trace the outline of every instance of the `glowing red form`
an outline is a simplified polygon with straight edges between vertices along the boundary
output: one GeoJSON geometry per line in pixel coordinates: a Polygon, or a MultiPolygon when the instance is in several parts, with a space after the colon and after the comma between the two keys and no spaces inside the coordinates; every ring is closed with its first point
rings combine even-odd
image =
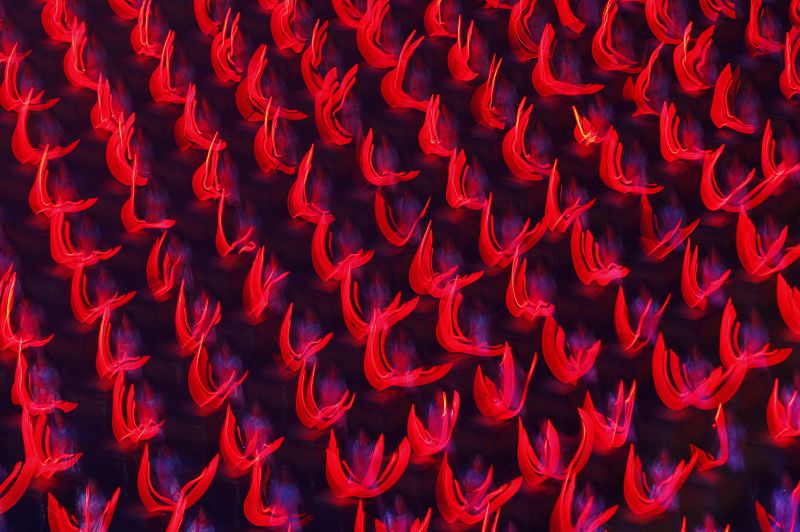
{"type": "Polygon", "coordinates": [[[265,500],[268,492],[266,488],[270,474],[269,466],[258,462],[251,468],[249,488],[245,499],[243,508],[245,516],[251,524],[261,527],[281,527],[289,523],[288,530],[292,529],[292,522],[299,522],[300,526],[307,524],[313,517],[309,515],[291,513],[279,503],[267,504],[265,500]]]}
{"type": "Polygon", "coordinates": [[[412,30],[402,47],[399,53],[396,66],[386,74],[384,76],[381,81],[381,92],[387,104],[392,108],[409,109],[415,109],[419,111],[425,112],[428,104],[427,100],[419,100],[406,91],[403,86],[406,73],[411,56],[424,40],[424,36],[414,39],[417,30],[412,30]]]}
{"type": "Polygon", "coordinates": [[[704,14],[711,22],[716,22],[720,14],[730,19],[735,20],[736,18],[736,12],[734,0],[699,0],[699,4],[701,9],[704,14]]]}
{"type": "Polygon", "coordinates": [[[429,410],[426,427],[417,415],[414,404],[411,405],[407,425],[408,440],[414,453],[419,456],[431,456],[445,450],[449,444],[458,416],[460,405],[460,397],[457,391],[453,391],[452,398],[448,407],[447,394],[443,391],[436,396],[436,410],[429,410]]]}
{"type": "Polygon", "coordinates": [[[573,506],[575,502],[575,480],[576,474],[570,472],[563,481],[561,489],[554,505],[550,520],[550,529],[564,532],[572,532],[600,530],[616,513],[619,505],[614,505],[594,514],[594,496],[590,494],[587,498],[580,503],[583,509],[575,521],[573,517],[573,506]]]}
{"type": "Polygon", "coordinates": [[[796,388],[790,390],[791,394],[782,394],[779,387],[779,380],[776,377],[767,407],[766,414],[767,427],[774,444],[782,448],[792,445],[800,435],[800,402],[798,402],[798,392],[796,388]]]}
{"type": "Polygon", "coordinates": [[[316,226],[312,239],[312,263],[316,272],[320,279],[327,282],[331,280],[342,281],[349,270],[354,270],[369,263],[374,255],[374,251],[361,249],[349,252],[338,261],[333,257],[331,248],[333,237],[329,229],[330,225],[334,220],[333,216],[327,213],[323,213],[316,226]]]}
{"type": "Polygon", "coordinates": [[[745,42],[751,56],[756,56],[776,53],[782,51],[784,45],[779,41],[775,40],[775,36],[767,34],[761,23],[767,10],[764,8],[762,0],[750,0],[749,18],[745,30],[745,42]]]}
{"type": "Polygon", "coordinates": [[[662,316],[671,297],[669,293],[660,307],[656,307],[652,298],[648,298],[643,307],[634,311],[635,327],[631,324],[629,312],[623,287],[619,286],[614,311],[614,325],[621,347],[628,353],[632,354],[640,351],[653,340],[662,316]]]}
{"type": "Polygon", "coordinates": [[[558,160],[556,159],[553,163],[550,173],[543,222],[551,232],[565,233],[573,222],[577,220],[584,213],[596,202],[595,198],[586,201],[580,195],[574,193],[575,187],[567,189],[561,186],[561,178],[557,168],[558,160]],[[568,203],[566,207],[562,209],[559,202],[564,199],[568,201],[574,197],[572,203],[568,203]]]}
{"type": "Polygon", "coordinates": [[[167,33],[162,49],[158,66],[151,75],[149,85],[151,95],[156,103],[168,103],[183,104],[186,99],[185,91],[175,86],[172,77],[172,56],[174,52],[174,41],[175,35],[174,31],[170,29],[167,33]]]}
{"type": "Polygon", "coordinates": [[[740,85],[740,68],[732,69],[730,64],[727,64],[720,73],[715,84],[710,114],[712,122],[720,129],[726,127],[734,131],[744,134],[753,134],[755,131],[755,125],[747,122],[736,115],[734,110],[736,94],[740,85]]]}
{"type": "Polygon", "coordinates": [[[464,333],[459,323],[458,314],[464,296],[460,291],[461,285],[457,277],[449,281],[439,302],[439,316],[436,327],[436,336],[439,343],[445,350],[454,353],[462,353],[477,356],[502,356],[505,350],[504,345],[494,344],[489,344],[485,341],[468,338],[464,333]]]}
{"type": "Polygon", "coordinates": [[[435,272],[433,264],[434,257],[432,224],[430,220],[409,268],[409,284],[414,291],[421,295],[429,295],[436,298],[441,298],[447,293],[448,283],[455,278],[459,288],[469,285],[482,277],[484,271],[479,271],[463,276],[458,276],[458,266],[454,265],[442,272],[435,272]]]}
{"type": "Polygon", "coordinates": [[[784,47],[784,67],[780,75],[779,80],[780,89],[787,99],[791,99],[800,92],[800,75],[797,70],[797,57],[800,50],[800,28],[794,25],[786,35],[784,47]]]}
{"type": "Polygon", "coordinates": [[[731,298],[729,298],[723,312],[722,321],[720,325],[720,358],[724,366],[729,367],[739,364],[751,368],[761,368],[773,366],[779,364],[788,358],[792,352],[792,348],[772,348],[766,337],[762,344],[753,344],[747,333],[742,331],[742,325],[737,319],[737,314],[731,298]]]}
{"type": "Polygon", "coordinates": [[[388,69],[396,66],[398,60],[395,54],[381,41],[383,24],[391,25],[386,20],[390,7],[390,0],[373,0],[366,3],[366,9],[359,21],[356,30],[356,42],[359,52],[367,63],[371,66],[378,69],[388,69]]]}
{"type": "Polygon", "coordinates": [[[19,52],[19,43],[14,43],[11,49],[7,55],[0,55],[0,62],[4,63],[4,69],[2,81],[0,85],[0,105],[7,111],[18,112],[22,110],[23,106],[27,106],[30,111],[42,111],[52,107],[61,99],[55,98],[43,102],[44,90],[35,93],[32,89],[23,97],[20,93],[18,78],[19,66],[30,52],[19,52]]]}
{"type": "Polygon", "coordinates": [[[645,0],[645,16],[649,27],[654,36],[662,43],[675,45],[679,43],[681,39],[681,31],[675,20],[670,17],[670,0],[645,0]]]}
{"type": "Polygon", "coordinates": [[[530,250],[543,237],[547,227],[541,221],[529,229],[531,222],[530,218],[526,219],[519,231],[506,245],[501,245],[495,233],[494,217],[491,213],[492,201],[492,193],[483,204],[479,237],[479,252],[485,264],[490,267],[506,268],[513,261],[515,254],[522,254],[530,250]]]}
{"type": "Polygon", "coordinates": [[[783,320],[787,327],[795,334],[800,334],[800,290],[788,283],[781,273],[777,277],[776,296],[778,309],[783,320]]]}
{"type": "Polygon", "coordinates": [[[601,146],[599,173],[602,180],[610,189],[625,194],[655,194],[663,190],[663,186],[647,182],[645,176],[640,174],[638,169],[630,167],[626,168],[623,164],[623,145],[615,128],[611,126],[605,136],[601,146]]]}
{"type": "Polygon", "coordinates": [[[161,257],[168,231],[164,231],[154,242],[152,247],[148,255],[146,266],[146,279],[152,295],[158,301],[164,301],[170,297],[173,290],[181,268],[183,263],[183,259],[180,255],[176,254],[170,249],[168,244],[161,257]]]}
{"type": "Polygon", "coordinates": [[[535,89],[541,96],[546,97],[555,95],[574,96],[594,94],[604,88],[604,84],[594,83],[576,83],[557,79],[553,70],[552,63],[556,39],[553,26],[548,23],[542,32],[539,44],[538,53],[539,57],[533,70],[532,77],[532,82],[535,89]]]}
{"type": "MultiPolygon", "coordinates": [[[[660,114],[656,111],[659,102],[653,102],[648,92],[653,80],[653,68],[665,43],[661,42],[653,51],[650,55],[646,64],[636,77],[635,82],[631,77],[626,80],[623,91],[623,97],[634,102],[637,108],[633,115],[634,117],[645,115],[656,115],[660,114]]],[[[648,0],[649,5],[655,0],[648,0]]]]}
{"type": "Polygon", "coordinates": [[[527,61],[539,57],[539,44],[530,29],[530,23],[538,0],[520,0],[514,4],[510,11],[508,28],[507,29],[509,44],[512,51],[519,61],[527,61]]]}
{"type": "MultiPolygon", "coordinates": [[[[409,532],[427,532],[432,516],[432,509],[430,507],[421,521],[416,517],[406,530],[409,532]]],[[[359,499],[357,509],[356,517],[354,525],[354,532],[365,532],[365,522],[366,518],[363,506],[363,499],[359,499]]],[[[374,522],[376,532],[400,532],[394,527],[392,522],[388,525],[379,519],[375,517],[374,522]]]]}
{"type": "Polygon", "coordinates": [[[495,95],[497,79],[500,67],[502,63],[502,57],[498,60],[494,54],[491,61],[487,80],[478,87],[473,94],[471,101],[471,107],[473,115],[478,122],[482,125],[491,128],[501,130],[505,129],[505,122],[507,118],[495,104],[495,95]]]}
{"type": "Polygon", "coordinates": [[[555,377],[564,384],[577,385],[578,380],[592,370],[601,347],[601,341],[597,340],[591,343],[589,339],[576,343],[569,342],[569,354],[567,353],[568,343],[565,332],[551,315],[546,317],[542,331],[542,351],[546,364],[555,377]]]}
{"type": "Polygon", "coordinates": [[[448,166],[448,177],[445,196],[449,206],[454,209],[458,209],[463,207],[472,210],[479,210],[483,209],[486,202],[483,196],[482,185],[477,179],[471,179],[471,171],[474,171],[467,162],[467,158],[464,150],[453,150],[450,154],[450,158],[448,166]]]}
{"type": "Polygon", "coordinates": [[[77,403],[65,401],[58,399],[55,393],[46,393],[38,394],[34,389],[34,382],[29,370],[28,363],[22,349],[18,349],[17,353],[13,384],[11,390],[11,403],[20,406],[23,411],[35,417],[48,415],[57,410],[65,413],[70,412],[77,407],[77,403]]]}
{"type": "Polygon", "coordinates": [[[363,140],[359,149],[359,161],[361,170],[364,177],[369,183],[378,187],[385,186],[389,186],[400,182],[412,180],[418,176],[420,172],[417,170],[403,171],[394,170],[389,168],[385,168],[381,161],[377,163],[381,166],[377,168],[374,161],[375,155],[375,151],[373,130],[371,127],[367,132],[363,140]]]}
{"type": "Polygon", "coordinates": [[[237,108],[242,116],[249,121],[259,121],[264,120],[264,113],[268,114],[270,121],[279,110],[282,116],[290,120],[301,120],[307,118],[306,114],[295,109],[280,106],[274,103],[268,110],[267,106],[273,96],[268,97],[263,93],[262,80],[268,63],[266,43],[258,47],[249,60],[244,79],[238,85],[235,96],[237,108]]]}
{"type": "Polygon", "coordinates": [[[276,170],[286,174],[292,174],[297,170],[294,164],[284,162],[285,155],[279,145],[283,139],[278,133],[279,118],[281,118],[281,108],[272,109],[272,97],[270,97],[267,102],[264,114],[264,120],[255,137],[253,148],[254,155],[259,166],[265,174],[270,174],[276,170]]]}
{"type": "Polygon", "coordinates": [[[319,224],[323,222],[323,219],[330,216],[325,210],[308,198],[307,191],[308,180],[312,167],[314,148],[313,143],[302,159],[298,166],[297,177],[290,187],[287,199],[289,214],[295,219],[300,218],[307,222],[314,224],[319,224]]]}
{"type": "Polygon", "coordinates": [[[93,324],[106,313],[121,307],[131,301],[135,295],[136,291],[121,294],[116,291],[112,294],[95,289],[97,302],[91,302],[87,287],[88,281],[83,265],[80,265],[72,271],[72,278],[70,292],[70,303],[73,314],[78,321],[85,324],[93,324]]]}
{"type": "Polygon", "coordinates": [[[50,218],[50,246],[51,256],[56,263],[71,270],[75,270],[82,267],[95,265],[100,261],[105,261],[117,254],[122,247],[118,246],[104,250],[90,249],[77,249],[73,243],[71,233],[71,225],[64,211],[60,209],[53,212],[50,218]]]}
{"type": "Polygon", "coordinates": [[[762,281],[781,271],[796,261],[800,258],[800,244],[784,248],[788,234],[788,226],[784,226],[781,231],[774,235],[763,234],[758,231],[744,208],[739,211],[736,232],[736,246],[738,255],[744,269],[758,281],[762,281]]]}
{"type": "Polygon", "coordinates": [[[727,367],[717,366],[704,376],[700,377],[690,370],[685,363],[681,363],[676,353],[666,347],[663,336],[660,332],[653,353],[652,367],[654,384],[657,394],[667,408],[677,411],[692,406],[705,410],[714,409],[730,400],[738,390],[747,372],[747,365],[737,363],[727,367]]]}
{"type": "Polygon", "coordinates": [[[305,38],[297,33],[295,26],[295,22],[297,17],[297,4],[298,0],[281,0],[276,3],[270,17],[270,27],[273,39],[280,50],[288,50],[296,54],[302,50],[306,42],[305,38]]]}
{"type": "Polygon", "coordinates": [[[112,429],[117,442],[134,444],[147,441],[157,436],[165,422],[154,417],[144,408],[137,405],[135,386],[131,384],[125,384],[125,375],[121,373],[115,378],[112,399],[112,429]]]}
{"type": "Polygon", "coordinates": [[[41,160],[44,152],[48,160],[61,158],[72,152],[77,146],[80,141],[80,138],[65,146],[52,146],[34,147],[31,143],[29,136],[29,119],[32,103],[34,102],[33,93],[33,89],[30,89],[17,111],[17,115],[16,122],[11,141],[11,150],[16,159],[23,164],[38,164],[41,160]]]}
{"type": "Polygon", "coordinates": [[[219,34],[222,26],[220,21],[214,19],[214,13],[216,9],[221,3],[216,0],[193,0],[193,10],[195,19],[200,30],[203,34],[209,37],[213,37],[219,34]]]}
{"type": "Polygon", "coordinates": [[[493,466],[489,467],[483,482],[473,490],[467,491],[462,488],[460,482],[455,479],[453,472],[448,462],[448,456],[446,452],[440,465],[436,486],[436,495],[437,505],[442,516],[448,523],[459,523],[469,525],[480,523],[484,518],[486,513],[493,513],[497,511],[517,493],[522,484],[522,478],[518,477],[490,491],[493,478],[493,466]]]}
{"type": "Polygon", "coordinates": [[[280,448],[284,441],[284,437],[279,437],[269,442],[260,441],[262,434],[252,434],[250,438],[247,437],[238,423],[229,405],[228,404],[222,428],[220,430],[219,442],[220,452],[223,462],[227,466],[232,477],[239,477],[256,468],[260,468],[265,459],[280,448]]]}
{"type": "Polygon", "coordinates": [[[472,40],[475,27],[474,20],[470,22],[465,35],[462,31],[462,17],[459,15],[457,24],[456,41],[451,47],[448,53],[447,58],[448,67],[452,77],[457,81],[466,82],[475,79],[478,75],[470,63],[472,52],[472,40]]]}
{"type": "Polygon", "coordinates": [[[289,371],[295,373],[301,370],[307,361],[317,353],[321,351],[329,343],[333,336],[332,331],[322,336],[316,336],[306,340],[296,347],[291,343],[291,327],[293,308],[294,303],[290,303],[287,309],[283,319],[279,335],[279,341],[281,360],[284,367],[289,371]]]}
{"type": "Polygon", "coordinates": [[[69,44],[74,30],[80,23],[73,10],[70,4],[67,0],[48,0],[44,2],[41,14],[41,23],[44,30],[51,39],[58,42],[69,44]]]}
{"type": "Polygon", "coordinates": [[[620,0],[607,0],[603,12],[601,22],[592,40],[592,56],[599,67],[608,71],[619,71],[631,73],[638,72],[641,68],[636,61],[630,58],[625,55],[615,47],[614,42],[613,26],[619,10],[620,0]]]}
{"type": "Polygon", "coordinates": [[[262,245],[256,253],[250,269],[246,277],[243,292],[243,305],[247,316],[251,323],[258,323],[264,320],[264,312],[269,305],[271,293],[275,285],[290,275],[288,271],[281,272],[273,256],[271,257],[268,271],[265,273],[266,248],[262,245]]]}
{"type": "Polygon", "coordinates": [[[111,319],[111,311],[107,309],[102,316],[98,332],[98,338],[96,358],[96,369],[98,376],[109,381],[114,380],[117,375],[122,375],[129,371],[133,371],[140,368],[146,364],[150,358],[148,355],[139,356],[131,353],[117,345],[117,354],[112,350],[111,341],[111,332],[112,328],[111,319]]]}
{"type": "Polygon", "coordinates": [[[176,337],[183,357],[195,353],[209,335],[213,327],[221,321],[221,305],[218,301],[212,308],[210,299],[205,293],[201,293],[198,299],[193,302],[191,310],[187,306],[185,291],[185,280],[182,279],[178,295],[175,313],[175,323],[176,337]]]}
{"type": "Polygon", "coordinates": [[[700,217],[684,227],[684,222],[680,219],[676,221],[674,226],[670,228],[661,227],[658,219],[654,213],[647,195],[642,194],[640,202],[640,242],[643,250],[648,257],[657,261],[662,261],[673,251],[685,241],[700,223],[700,217]]]}
{"type": "Polygon", "coordinates": [[[503,421],[511,419],[519,414],[525,404],[529,385],[538,359],[538,354],[534,353],[530,367],[520,391],[517,381],[515,360],[510,347],[506,342],[500,364],[500,383],[495,382],[484,374],[479,364],[473,382],[473,390],[475,402],[480,412],[486,417],[494,420],[503,421]]]}
{"type": "Polygon", "coordinates": [[[630,271],[627,267],[616,263],[610,255],[602,249],[599,243],[595,241],[594,236],[590,230],[583,230],[579,219],[576,219],[573,225],[570,242],[572,260],[577,276],[584,285],[597,284],[603,287],[618,279],[626,277],[630,271]]]}
{"type": "Polygon", "coordinates": [[[367,333],[364,360],[364,372],[368,382],[375,389],[381,391],[391,387],[417,387],[437,381],[446,375],[452,367],[452,363],[448,363],[426,367],[407,368],[397,368],[392,362],[392,352],[387,353],[386,342],[391,325],[387,321],[387,316],[375,311],[367,333]]]}
{"type": "Polygon", "coordinates": [[[302,365],[298,378],[296,400],[296,411],[299,421],[307,428],[323,431],[329,428],[341,418],[352,406],[355,400],[355,394],[345,389],[339,398],[327,404],[319,405],[314,395],[314,389],[316,369],[316,360],[311,365],[309,370],[307,365],[302,365]]]}
{"type": "Polygon", "coordinates": [[[689,94],[699,93],[711,88],[712,84],[709,78],[708,65],[709,54],[715,29],[713,25],[704,30],[696,39],[693,46],[690,45],[692,27],[693,23],[689,22],[684,30],[682,38],[676,45],[673,52],[673,64],[676,77],[682,89],[689,94]]]}
{"type": "Polygon", "coordinates": [[[185,512],[199,501],[207,491],[213,480],[218,467],[219,455],[216,454],[198,476],[183,485],[176,501],[158,492],[151,480],[150,465],[149,444],[145,444],[138,471],[137,482],[139,496],[146,510],[151,514],[170,514],[170,519],[166,531],[171,532],[178,532],[181,528],[185,512]]]}
{"type": "Polygon", "coordinates": [[[631,444],[626,466],[624,485],[624,495],[626,503],[631,511],[644,519],[650,519],[665,512],[673,502],[679,491],[695,467],[697,460],[697,456],[694,452],[688,462],[681,460],[675,467],[672,473],[664,478],[659,480],[656,484],[650,485],[642,468],[641,460],[635,453],[633,444],[631,444]]]}
{"type": "Polygon", "coordinates": [[[425,111],[425,120],[419,132],[418,139],[421,150],[428,155],[433,155],[441,157],[449,157],[456,152],[456,143],[455,134],[447,117],[442,118],[442,113],[439,94],[433,94],[428,101],[425,111]]]}
{"type": "Polygon", "coordinates": [[[593,450],[601,454],[607,454],[623,446],[627,441],[630,430],[636,392],[636,382],[634,379],[626,395],[623,381],[619,382],[616,395],[609,400],[609,410],[606,414],[597,410],[589,392],[587,392],[582,409],[585,413],[583,419],[593,434],[593,450]]]}
{"type": "Polygon", "coordinates": [[[239,31],[240,12],[233,16],[230,7],[225,16],[221,31],[215,36],[211,45],[211,63],[216,76],[222,83],[238,83],[242,80],[245,68],[241,64],[240,51],[244,43],[239,31]]]}
{"type": "Polygon", "coordinates": [[[88,485],[84,493],[82,515],[82,522],[76,517],[68,512],[51,493],[48,493],[47,513],[48,525],[52,532],[105,532],[109,529],[120,494],[120,487],[116,488],[111,497],[104,505],[99,515],[95,515],[93,497],[99,497],[88,485]],[[98,519],[93,522],[93,518],[98,519]]]}
{"type": "Polygon", "coordinates": [[[692,248],[691,241],[687,239],[687,244],[685,249],[682,268],[681,285],[681,290],[684,300],[689,308],[696,309],[703,311],[706,309],[709,297],[719,291],[728,279],[731,273],[730,269],[723,270],[714,279],[708,279],[704,273],[703,278],[703,284],[701,287],[701,280],[698,276],[698,265],[699,245],[692,248]]]}
{"type": "Polygon", "coordinates": [[[415,235],[417,226],[426,213],[431,201],[430,196],[418,214],[409,216],[406,214],[405,218],[397,218],[394,213],[390,204],[384,197],[382,190],[379,186],[375,192],[375,212],[376,222],[381,233],[390,244],[396,247],[404,247],[415,235]]]}
{"type": "Polygon", "coordinates": [[[696,464],[698,472],[706,472],[726,464],[729,456],[729,448],[727,428],[724,411],[720,404],[716,411],[714,419],[714,427],[716,428],[719,444],[718,451],[716,456],[694,445],[690,445],[691,452],[697,456],[696,464]]]}
{"type": "Polygon", "coordinates": [[[130,40],[133,49],[138,55],[151,58],[159,59],[163,45],[158,35],[154,33],[154,25],[152,21],[156,18],[152,4],[152,0],[142,0],[136,23],[131,32],[130,40]]]}
{"type": "MultiPolygon", "coordinates": [[[[319,93],[323,85],[324,77],[320,71],[320,67],[324,58],[324,48],[328,35],[328,20],[320,23],[320,19],[316,19],[312,32],[309,43],[301,58],[301,73],[306,87],[311,94],[315,96],[319,93]]],[[[264,45],[264,51],[266,51],[266,45],[264,45]]],[[[337,2],[333,2],[334,6],[337,2]]]]}
{"type": "Polygon", "coordinates": [[[80,22],[71,28],[70,45],[65,54],[63,62],[63,69],[68,82],[75,87],[88,89],[92,91],[97,91],[98,85],[97,74],[90,72],[90,65],[87,65],[85,57],[88,40],[86,33],[86,26],[84,22],[80,22]]]}
{"type": "Polygon", "coordinates": [[[411,449],[407,438],[403,438],[395,451],[386,459],[386,463],[381,471],[384,459],[384,434],[380,435],[371,452],[369,461],[364,471],[353,471],[348,463],[341,459],[335,433],[331,429],[329,444],[326,450],[326,475],[329,487],[335,496],[341,498],[349,497],[370,498],[380,495],[388,490],[398,481],[405,471],[409,461],[411,449]]]}
{"type": "Polygon", "coordinates": [[[704,149],[696,144],[697,139],[691,138],[688,133],[683,135],[679,130],[681,118],[677,114],[677,110],[673,102],[668,103],[664,102],[661,108],[659,123],[660,127],[660,145],[661,153],[665,161],[670,162],[681,160],[687,161],[702,160],[710,153],[710,150],[704,149]]]}
{"type": "MultiPolygon", "coordinates": [[[[183,109],[183,114],[175,121],[174,131],[176,142],[181,151],[185,151],[189,149],[196,149],[206,151],[210,149],[218,137],[218,133],[205,130],[201,125],[202,120],[199,120],[197,109],[196,84],[189,83],[183,109]]],[[[226,145],[225,142],[220,140],[221,144],[220,149],[224,149],[226,145]]]]}
{"type": "Polygon", "coordinates": [[[223,375],[223,380],[218,382],[219,377],[215,377],[216,372],[206,350],[205,346],[201,343],[192,359],[188,374],[188,386],[192,399],[204,415],[217,411],[225,402],[242,384],[249,374],[249,370],[244,371],[241,375],[237,375],[234,371],[226,370],[227,375],[223,375]]]}
{"type": "Polygon", "coordinates": [[[455,38],[457,33],[447,28],[452,25],[452,20],[446,20],[446,16],[443,12],[443,0],[431,0],[428,4],[424,12],[424,26],[429,36],[434,37],[446,37],[455,38]]]}
{"type": "MultiPolygon", "coordinates": [[[[147,229],[168,229],[175,225],[175,220],[166,218],[158,220],[147,220],[139,217],[136,213],[136,189],[137,187],[135,178],[131,178],[130,195],[121,208],[121,217],[122,223],[128,233],[135,233],[147,229]]],[[[138,175],[137,169],[138,165],[138,157],[135,156],[132,168],[132,176],[138,175]]]]}
{"type": "Polygon", "coordinates": [[[516,318],[523,318],[530,322],[534,322],[537,318],[550,316],[555,310],[555,306],[550,302],[545,300],[545,296],[535,287],[529,291],[527,273],[527,258],[519,259],[519,254],[515,253],[511,267],[511,273],[506,292],[506,305],[510,313],[516,318]]]}
{"type": "Polygon", "coordinates": [[[353,133],[347,130],[336,115],[341,112],[345,104],[346,98],[355,85],[358,68],[357,63],[345,73],[340,82],[337,69],[333,68],[326,74],[319,92],[315,97],[315,115],[316,125],[321,137],[325,143],[343,146],[349,144],[353,138],[353,133]]]}
{"type": "Polygon", "coordinates": [[[369,318],[365,316],[358,294],[358,282],[353,280],[351,267],[347,266],[340,284],[340,297],[344,322],[348,330],[355,340],[362,342],[370,332],[377,321],[379,329],[383,327],[390,328],[413,312],[419,301],[419,295],[401,304],[401,292],[397,293],[392,301],[383,308],[372,308],[373,315],[369,318]]]}
{"type": "Polygon", "coordinates": [[[526,105],[527,99],[523,97],[518,106],[514,124],[508,131],[504,137],[502,147],[503,158],[509,169],[517,178],[528,181],[539,181],[545,178],[552,170],[554,166],[547,162],[542,162],[537,159],[534,146],[529,146],[526,136],[534,104],[526,105]]]}

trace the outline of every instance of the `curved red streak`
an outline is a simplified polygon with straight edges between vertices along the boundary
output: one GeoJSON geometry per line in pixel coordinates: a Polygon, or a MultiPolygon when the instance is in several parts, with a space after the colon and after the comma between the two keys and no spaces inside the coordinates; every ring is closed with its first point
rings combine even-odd
{"type": "Polygon", "coordinates": [[[298,372],[312,356],[321,351],[329,343],[333,336],[332,332],[308,340],[297,349],[292,345],[290,336],[291,332],[291,324],[293,308],[293,303],[290,303],[287,309],[283,319],[279,335],[279,344],[281,357],[281,361],[285,369],[294,373],[298,372]]]}
{"type": "Polygon", "coordinates": [[[518,492],[522,484],[522,478],[518,477],[506,483],[502,484],[494,490],[489,491],[493,475],[493,466],[489,467],[485,480],[477,490],[480,500],[473,504],[466,500],[459,482],[454,477],[453,472],[448,462],[448,456],[446,452],[440,466],[436,486],[436,495],[437,505],[442,516],[448,523],[460,523],[470,525],[479,523],[483,520],[486,513],[495,513],[518,492]]]}
{"type": "Polygon", "coordinates": [[[134,444],[152,439],[159,433],[165,421],[151,418],[140,419],[141,415],[135,401],[135,388],[133,384],[126,386],[124,373],[120,373],[115,377],[112,398],[112,428],[116,440],[121,443],[130,442],[134,444]]]}
{"type": "Polygon", "coordinates": [[[687,239],[700,223],[699,218],[684,227],[682,221],[678,221],[674,227],[667,229],[660,227],[659,221],[654,214],[647,195],[642,195],[640,202],[640,230],[641,234],[640,241],[643,250],[648,257],[658,261],[662,261],[683,242],[687,239]]]}
{"type": "Polygon", "coordinates": [[[433,433],[422,422],[416,414],[414,403],[412,404],[408,416],[407,429],[408,439],[414,453],[420,456],[431,456],[446,449],[451,439],[458,415],[460,404],[460,397],[457,391],[453,392],[450,409],[448,410],[446,393],[443,391],[441,395],[441,414],[429,414],[428,425],[432,423],[429,415],[438,415],[442,416],[437,425],[439,430],[433,433]]]}
{"type": "Polygon", "coordinates": [[[627,441],[630,430],[636,392],[636,380],[634,380],[626,396],[624,386],[621,380],[618,387],[613,411],[607,414],[603,414],[596,409],[588,391],[586,395],[582,409],[586,414],[586,423],[591,425],[594,436],[593,443],[593,449],[601,454],[607,454],[618,448],[622,447],[627,441]]]}
{"type": "Polygon", "coordinates": [[[151,358],[147,355],[141,356],[134,356],[126,354],[120,358],[112,351],[110,342],[111,326],[111,314],[110,310],[106,310],[103,314],[99,328],[96,358],[96,369],[98,376],[110,381],[118,375],[141,368],[151,358]]]}
{"type": "Polygon", "coordinates": [[[548,23],[543,30],[539,43],[538,54],[539,59],[534,67],[532,75],[532,82],[535,89],[541,96],[546,97],[556,95],[576,96],[593,94],[603,89],[605,85],[597,83],[573,83],[557,79],[552,69],[551,63],[555,46],[555,32],[553,26],[548,23]]]}
{"type": "Polygon", "coordinates": [[[164,301],[169,298],[176,282],[178,272],[182,262],[181,257],[173,257],[167,248],[164,254],[163,259],[159,260],[162,248],[168,232],[164,231],[160,237],[156,239],[148,255],[146,267],[146,278],[152,295],[158,301],[164,301]]]}
{"type": "Polygon", "coordinates": [[[523,97],[518,106],[514,124],[504,136],[502,147],[503,158],[509,169],[517,178],[528,181],[541,181],[554,167],[549,162],[542,163],[536,160],[535,153],[530,153],[526,139],[527,131],[533,109],[533,104],[526,106],[527,98],[523,97]]]}
{"type": "Polygon", "coordinates": [[[306,42],[306,39],[298,35],[293,27],[297,14],[297,0],[281,0],[275,4],[270,17],[270,26],[273,39],[278,47],[282,50],[288,50],[296,54],[302,50],[306,42]]]}
{"type": "Polygon", "coordinates": [[[263,313],[269,305],[271,292],[274,286],[288,276],[289,272],[279,273],[275,259],[271,258],[268,272],[265,279],[264,272],[266,250],[265,246],[261,246],[256,253],[252,264],[245,279],[243,291],[243,304],[246,316],[251,323],[260,323],[265,319],[263,313]]]}
{"type": "Polygon", "coordinates": [[[614,325],[620,344],[627,353],[637,353],[652,341],[652,336],[671,297],[671,293],[667,295],[663,304],[657,310],[653,305],[653,298],[649,299],[641,313],[634,329],[630,324],[627,304],[623,287],[619,286],[614,311],[614,325]],[[655,321],[652,332],[642,331],[648,319],[655,321]]]}
{"type": "Polygon", "coordinates": [[[381,471],[381,464],[384,458],[384,435],[380,435],[372,451],[369,467],[362,478],[354,477],[350,467],[341,459],[334,432],[331,429],[329,444],[326,450],[326,475],[329,487],[335,496],[341,498],[349,497],[368,498],[373,498],[387,491],[398,481],[405,471],[410,457],[410,447],[407,437],[402,440],[395,451],[388,458],[385,468],[381,471]]]}
{"type": "Polygon", "coordinates": [[[397,60],[397,65],[391,70],[385,74],[381,81],[381,92],[387,104],[392,108],[409,109],[413,109],[424,112],[426,111],[428,104],[428,100],[417,100],[406,91],[403,87],[404,80],[409,61],[414,52],[420,45],[423,41],[425,37],[421,36],[415,40],[416,30],[412,30],[403,45],[399,53],[397,60]]]}
{"type": "Polygon", "coordinates": [[[310,373],[305,364],[301,366],[297,384],[296,403],[296,411],[299,421],[308,429],[326,430],[339,420],[354,404],[356,395],[348,390],[344,390],[340,398],[334,402],[319,406],[314,396],[314,382],[316,371],[316,360],[310,364],[310,373]]]}
{"type": "Polygon", "coordinates": [[[475,402],[482,415],[493,420],[504,421],[516,417],[525,405],[525,401],[532,376],[538,360],[538,353],[534,353],[529,371],[520,393],[516,379],[516,368],[513,355],[510,347],[506,342],[500,364],[502,376],[501,384],[496,383],[489,378],[484,376],[480,365],[478,365],[473,383],[473,390],[475,402]],[[516,396],[519,396],[517,406],[513,406],[516,396]]]}
{"type": "Polygon", "coordinates": [[[480,357],[489,356],[501,356],[504,352],[504,346],[497,344],[476,343],[465,335],[458,321],[458,313],[463,297],[459,289],[464,285],[459,283],[459,277],[449,280],[439,303],[439,315],[436,327],[436,336],[439,343],[446,351],[453,353],[462,353],[480,357]]]}
{"type": "Polygon", "coordinates": [[[550,302],[535,298],[528,293],[526,273],[527,267],[527,259],[523,258],[521,263],[519,259],[520,255],[515,252],[511,267],[511,273],[506,292],[506,305],[510,313],[516,318],[523,318],[530,322],[534,322],[537,318],[550,316],[555,310],[555,306],[550,302]]]}
{"type": "Polygon", "coordinates": [[[737,132],[744,134],[754,134],[756,125],[745,122],[734,114],[733,106],[735,99],[735,94],[740,84],[740,68],[732,69],[729,62],[719,74],[715,85],[710,114],[712,122],[720,129],[727,127],[737,132]]]}

